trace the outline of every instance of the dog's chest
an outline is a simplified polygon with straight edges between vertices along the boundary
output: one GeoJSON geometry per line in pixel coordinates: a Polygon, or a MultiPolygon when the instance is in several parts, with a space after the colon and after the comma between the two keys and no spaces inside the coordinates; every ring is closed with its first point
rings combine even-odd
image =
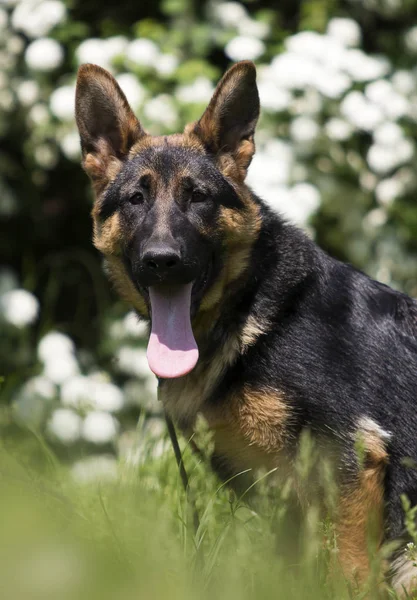
{"type": "Polygon", "coordinates": [[[208,407],[203,413],[213,434],[216,455],[228,463],[231,470],[236,472],[246,469],[256,469],[261,467],[269,469],[275,468],[281,463],[288,439],[288,425],[290,410],[283,393],[271,388],[261,389],[251,386],[243,386],[240,390],[229,395],[219,410],[208,407]]]}
{"type": "Polygon", "coordinates": [[[205,403],[210,397],[226,371],[234,362],[239,352],[239,340],[237,336],[230,336],[209,361],[199,361],[194,369],[186,376],[176,379],[167,379],[160,383],[159,396],[167,413],[182,427],[186,428],[192,426],[198,413],[202,411],[205,403]]]}
{"type": "Polygon", "coordinates": [[[205,373],[202,368],[197,368],[185,378],[164,383],[161,388],[163,402],[167,411],[188,433],[192,433],[192,427],[197,413],[201,413],[206,420],[213,435],[215,454],[235,472],[263,467],[269,469],[276,467],[281,460],[288,438],[288,427],[290,408],[283,393],[275,389],[261,389],[251,386],[240,385],[238,390],[227,394],[215,403],[205,403],[205,400],[213,390],[213,377],[217,366],[213,365],[205,373]],[[179,386],[181,380],[183,385],[179,386]]]}

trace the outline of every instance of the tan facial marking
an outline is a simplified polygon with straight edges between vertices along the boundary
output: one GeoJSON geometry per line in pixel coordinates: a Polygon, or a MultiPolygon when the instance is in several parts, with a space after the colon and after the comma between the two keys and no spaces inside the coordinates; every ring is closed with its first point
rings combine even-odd
{"type": "Polygon", "coordinates": [[[121,260],[116,256],[106,256],[106,265],[109,277],[113,283],[116,290],[122,298],[132,305],[142,316],[149,318],[147,307],[145,301],[132,282],[121,260]]]}
{"type": "Polygon", "coordinates": [[[244,273],[248,266],[253,246],[259,234],[261,223],[261,219],[258,206],[247,195],[245,199],[245,208],[240,210],[222,208],[220,212],[219,226],[223,232],[226,261],[221,272],[202,300],[200,310],[204,311],[211,310],[222,301],[226,301],[226,291],[228,286],[239,278],[244,273]]]}
{"type": "Polygon", "coordinates": [[[94,220],[94,228],[93,241],[96,248],[105,255],[116,255],[120,254],[121,248],[121,244],[123,240],[124,234],[121,227],[119,214],[115,213],[102,223],[96,218],[94,220]]]}

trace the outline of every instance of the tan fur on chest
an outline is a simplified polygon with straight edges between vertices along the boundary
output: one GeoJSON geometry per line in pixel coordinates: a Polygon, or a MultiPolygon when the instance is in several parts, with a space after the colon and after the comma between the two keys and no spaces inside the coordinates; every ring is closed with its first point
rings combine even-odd
{"type": "Polygon", "coordinates": [[[289,413],[289,408],[282,393],[273,389],[254,389],[250,387],[244,387],[241,391],[230,396],[222,406],[220,410],[209,409],[203,412],[214,435],[215,452],[226,459],[232,468],[236,470],[265,468],[270,469],[277,467],[286,442],[289,413]]]}

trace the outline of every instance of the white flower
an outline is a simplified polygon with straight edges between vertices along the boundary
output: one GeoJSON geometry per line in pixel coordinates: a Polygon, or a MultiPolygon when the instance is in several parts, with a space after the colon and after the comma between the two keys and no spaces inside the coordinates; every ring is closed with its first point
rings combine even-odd
{"type": "Polygon", "coordinates": [[[313,31],[303,31],[289,37],[285,41],[285,46],[289,52],[308,58],[312,58],[322,60],[325,54],[330,51],[335,49],[336,47],[340,48],[341,46],[337,41],[329,37],[313,31]]]}
{"type": "Polygon", "coordinates": [[[316,121],[306,116],[301,116],[296,118],[291,122],[290,129],[290,135],[293,140],[301,144],[309,144],[316,140],[320,133],[320,129],[316,121]]]}
{"type": "Polygon", "coordinates": [[[267,80],[259,82],[258,87],[261,107],[267,110],[275,112],[276,111],[282,111],[288,109],[292,99],[292,97],[289,91],[280,87],[272,80],[267,80]]]}
{"type": "Polygon", "coordinates": [[[82,426],[82,435],[85,440],[95,444],[105,444],[111,442],[116,436],[118,431],[119,425],[116,419],[109,414],[104,412],[95,411],[88,414],[84,420],[82,426]]]}
{"type": "Polygon", "coordinates": [[[11,269],[7,267],[2,267],[0,270],[0,296],[17,288],[18,286],[18,279],[16,273],[11,269]]]}
{"type": "Polygon", "coordinates": [[[136,65],[143,66],[153,67],[156,60],[159,54],[159,48],[153,41],[144,38],[142,39],[138,39],[130,42],[127,48],[126,55],[129,60],[136,65]]]}
{"type": "Polygon", "coordinates": [[[377,144],[373,144],[370,148],[367,154],[367,161],[369,166],[374,172],[383,174],[390,171],[396,166],[397,162],[395,154],[395,150],[377,144]]]}
{"type": "Polygon", "coordinates": [[[138,406],[148,413],[157,414],[161,414],[161,404],[157,399],[157,388],[158,384],[156,376],[151,373],[144,383],[139,381],[136,379],[130,379],[124,386],[124,393],[128,405],[133,406],[138,406]]]}
{"type": "Polygon", "coordinates": [[[21,82],[17,88],[16,92],[20,103],[24,106],[29,106],[33,104],[38,100],[40,91],[39,86],[36,81],[30,80],[26,80],[21,82]]]}
{"type": "Polygon", "coordinates": [[[94,38],[90,38],[80,43],[75,52],[78,64],[87,63],[93,63],[105,68],[109,69],[110,65],[108,63],[108,57],[104,51],[104,40],[94,38]]]}
{"type": "Polygon", "coordinates": [[[264,22],[254,20],[248,17],[247,17],[240,20],[238,24],[238,30],[240,35],[254,37],[259,39],[263,39],[268,36],[270,32],[270,28],[268,24],[264,22]]]}
{"type": "Polygon", "coordinates": [[[13,28],[24,32],[28,37],[35,38],[45,36],[54,27],[65,20],[66,14],[66,8],[63,2],[56,0],[25,0],[18,3],[12,14],[11,21],[13,28]]]}
{"type": "Polygon", "coordinates": [[[116,355],[117,365],[120,370],[128,375],[132,375],[144,378],[148,377],[150,371],[145,350],[141,348],[135,348],[128,346],[123,346],[118,349],[116,355]]]}
{"type": "Polygon", "coordinates": [[[49,120],[49,112],[47,108],[44,104],[36,103],[30,110],[28,115],[28,119],[31,124],[39,126],[46,124],[49,120]]]}
{"type": "Polygon", "coordinates": [[[79,408],[83,408],[89,405],[88,404],[90,393],[90,380],[85,376],[77,374],[63,382],[61,389],[61,400],[64,405],[79,408]]]}
{"type": "Polygon", "coordinates": [[[115,77],[122,90],[125,94],[128,101],[134,109],[138,108],[142,103],[145,97],[145,90],[138,80],[133,74],[127,73],[123,73],[115,77]]]}
{"type": "Polygon", "coordinates": [[[117,479],[117,461],[112,455],[94,455],[76,462],[71,469],[72,475],[77,482],[84,483],[89,483],[93,481],[111,481],[117,479]]]}
{"type": "Polygon", "coordinates": [[[15,396],[12,402],[12,412],[15,419],[18,423],[29,427],[38,428],[43,424],[49,404],[54,398],[56,394],[56,389],[52,382],[41,376],[37,376],[28,380],[15,396]]]}
{"type": "Polygon", "coordinates": [[[164,76],[169,76],[173,74],[177,68],[179,63],[178,59],[175,55],[171,54],[161,54],[163,55],[158,55],[154,64],[155,69],[159,75],[164,76]]]}
{"type": "Polygon", "coordinates": [[[124,405],[124,396],[122,391],[114,384],[108,381],[101,375],[97,374],[96,376],[89,376],[89,400],[92,407],[98,410],[112,412],[116,412],[122,409],[124,405]]]}
{"type": "Polygon", "coordinates": [[[368,213],[363,219],[363,223],[365,227],[373,229],[380,227],[386,223],[387,219],[387,214],[383,208],[375,208],[368,213]]]}
{"type": "Polygon", "coordinates": [[[360,129],[367,131],[373,131],[382,121],[384,117],[381,109],[375,104],[371,102],[359,91],[353,91],[346,95],[340,105],[340,112],[351,124],[360,129]]]}
{"type": "Polygon", "coordinates": [[[352,126],[346,121],[342,119],[338,118],[332,118],[325,124],[325,132],[327,136],[331,139],[338,141],[344,141],[350,138],[353,132],[352,126]]]}
{"type": "Polygon", "coordinates": [[[375,189],[378,180],[377,176],[373,173],[369,171],[365,170],[364,170],[360,173],[359,180],[360,185],[364,190],[373,192],[375,189]]]}
{"type": "Polygon", "coordinates": [[[0,298],[1,313],[4,320],[18,328],[23,328],[33,323],[37,318],[39,311],[39,303],[36,297],[31,293],[23,289],[16,289],[5,293],[0,298]]]}
{"type": "Polygon", "coordinates": [[[303,89],[314,81],[318,73],[319,69],[316,63],[308,58],[304,57],[292,52],[288,52],[277,56],[271,61],[271,73],[276,83],[281,86],[291,89],[303,89]]]}
{"type": "Polygon", "coordinates": [[[75,346],[72,340],[67,336],[59,332],[51,331],[42,338],[38,345],[37,351],[39,359],[43,362],[50,360],[52,360],[58,356],[72,355],[75,350],[75,346]]]}
{"type": "MultiPolygon", "coordinates": [[[[299,42],[305,40],[298,40],[297,44],[294,44],[295,49],[288,52],[275,57],[271,63],[271,75],[276,83],[281,87],[285,87],[291,89],[300,89],[304,90],[309,86],[317,89],[324,95],[331,98],[337,98],[347,90],[351,84],[350,78],[345,74],[336,69],[329,57],[337,55],[332,49],[319,47],[316,52],[309,52],[303,53],[299,52],[299,42]]],[[[303,32],[306,34],[314,32],[303,32]]],[[[317,40],[314,36],[313,40],[317,40]]]]}
{"type": "Polygon", "coordinates": [[[367,155],[367,161],[370,168],[375,172],[381,174],[387,173],[402,164],[409,161],[412,157],[414,152],[414,146],[411,140],[403,139],[394,146],[383,146],[379,144],[373,144],[370,148],[367,155]]]}
{"type": "Polygon", "coordinates": [[[81,375],[77,375],[66,380],[61,387],[61,399],[63,404],[78,408],[93,408],[101,411],[118,412],[124,405],[124,396],[122,391],[115,385],[107,380],[102,375],[98,374],[87,377],[81,375]]]}
{"type": "Polygon", "coordinates": [[[128,39],[124,36],[120,35],[121,36],[113,36],[100,41],[104,42],[103,43],[103,49],[107,59],[109,62],[113,61],[116,57],[121,56],[124,54],[129,43],[128,39]]]}
{"type": "Polygon", "coordinates": [[[369,84],[365,87],[365,94],[368,99],[380,105],[384,103],[385,98],[389,97],[393,91],[393,87],[391,83],[385,79],[381,79],[376,81],[369,84]]]}
{"type": "Polygon", "coordinates": [[[248,18],[247,12],[245,8],[240,3],[236,2],[225,2],[215,6],[214,11],[215,11],[215,15],[221,24],[225,27],[238,27],[241,21],[248,18]]]}
{"type": "Polygon", "coordinates": [[[75,92],[75,85],[65,85],[54,90],[50,97],[50,107],[53,114],[58,118],[64,121],[74,121],[75,92]]]}
{"type": "Polygon", "coordinates": [[[79,373],[79,369],[78,364],[74,356],[69,355],[67,356],[59,356],[49,359],[44,365],[44,375],[56,384],[60,385],[68,379],[79,373]]]}
{"type": "Polygon", "coordinates": [[[376,197],[379,203],[385,206],[389,206],[397,198],[401,196],[404,190],[404,187],[399,179],[390,178],[380,181],[376,187],[375,192],[376,197]]]}
{"type": "Polygon", "coordinates": [[[416,89],[417,83],[417,77],[410,71],[399,70],[394,73],[392,77],[392,84],[395,90],[401,94],[408,95],[412,93],[416,89]]]}
{"type": "Polygon", "coordinates": [[[330,69],[322,69],[317,74],[317,79],[311,84],[315,87],[325,96],[335,99],[340,97],[343,93],[347,91],[351,85],[351,80],[346,74],[337,72],[330,69]]]}
{"type": "Polygon", "coordinates": [[[138,317],[135,312],[131,311],[123,318],[123,327],[126,334],[127,335],[132,337],[141,338],[145,337],[148,332],[148,326],[144,321],[140,321],[138,317]]]}
{"type": "Polygon", "coordinates": [[[35,148],[33,156],[38,165],[46,169],[52,169],[57,164],[58,158],[57,147],[51,144],[45,143],[37,146],[35,148]]]}
{"type": "Polygon", "coordinates": [[[263,42],[255,37],[251,36],[237,36],[228,43],[225,48],[225,54],[230,58],[237,61],[246,59],[249,60],[257,60],[265,51],[265,46],[263,42]]]}
{"type": "Polygon", "coordinates": [[[27,381],[24,386],[24,392],[31,396],[38,396],[44,400],[49,401],[54,399],[56,395],[56,387],[52,381],[45,377],[40,375],[32,378],[27,381]]]}
{"type": "MultiPolygon", "coordinates": [[[[6,89],[2,89],[1,91],[0,89],[0,109],[1,109],[6,112],[10,111],[14,108],[15,102],[14,97],[11,91],[6,89]]],[[[1,64],[0,67],[1,69],[1,64]]]]}
{"type": "Polygon", "coordinates": [[[7,40],[6,48],[8,53],[12,54],[13,55],[19,55],[22,51],[25,45],[23,40],[20,36],[16,35],[12,36],[10,36],[7,40]]]}
{"type": "Polygon", "coordinates": [[[294,157],[292,148],[288,143],[278,140],[270,140],[264,147],[259,149],[255,155],[249,168],[247,181],[250,186],[254,188],[255,192],[262,196],[270,197],[268,191],[278,184],[281,185],[289,181],[294,157]]]}
{"type": "Polygon", "coordinates": [[[358,46],[361,41],[361,31],[359,25],[354,20],[347,18],[334,18],[329,21],[327,28],[327,35],[336,39],[346,46],[358,46]]]}
{"type": "Polygon", "coordinates": [[[404,37],[405,44],[407,49],[408,50],[412,53],[413,53],[417,54],[417,26],[413,26],[412,28],[408,30],[404,37]]]}
{"type": "Polygon", "coordinates": [[[393,86],[389,81],[383,80],[379,80],[365,86],[365,95],[382,109],[387,117],[393,119],[398,119],[406,114],[409,106],[407,99],[397,92],[395,91],[393,86]]]}
{"type": "Polygon", "coordinates": [[[81,431],[82,419],[76,413],[69,409],[58,409],[53,412],[47,426],[48,432],[65,444],[69,444],[73,443],[79,439],[81,435],[81,431]]]}
{"type": "Polygon", "coordinates": [[[8,23],[8,15],[6,11],[2,9],[0,9],[0,31],[3,31],[7,29],[8,23]]]}
{"type": "Polygon", "coordinates": [[[145,104],[144,109],[144,114],[150,121],[159,123],[166,127],[171,128],[175,127],[178,117],[177,112],[170,96],[166,94],[160,94],[145,104]]]}
{"type": "Polygon", "coordinates": [[[182,102],[186,104],[189,103],[205,103],[209,101],[213,93],[214,89],[210,80],[207,77],[201,76],[196,78],[194,82],[190,84],[178,87],[176,91],[176,97],[182,102]]]}
{"type": "Polygon", "coordinates": [[[390,66],[388,59],[381,57],[375,57],[369,56],[359,49],[350,49],[345,52],[344,68],[354,81],[363,82],[368,81],[382,77],[388,73],[390,66]]]}
{"type": "Polygon", "coordinates": [[[374,131],[373,135],[374,141],[382,146],[394,146],[404,138],[403,129],[396,123],[388,122],[384,122],[374,131]]]}
{"type": "Polygon", "coordinates": [[[25,60],[28,67],[35,71],[49,72],[59,67],[62,63],[64,58],[64,54],[62,46],[55,40],[50,38],[39,38],[31,43],[27,48],[25,54],[25,60]]]}
{"type": "Polygon", "coordinates": [[[397,70],[392,76],[392,83],[395,90],[399,93],[404,95],[408,95],[415,91],[417,83],[417,79],[415,75],[410,71],[402,70],[397,70]]]}
{"type": "Polygon", "coordinates": [[[63,153],[68,159],[73,160],[78,160],[81,155],[80,140],[79,135],[77,131],[71,131],[63,136],[60,140],[60,146],[63,153]]]}
{"type": "Polygon", "coordinates": [[[75,54],[78,64],[87,63],[93,63],[112,71],[112,63],[116,57],[124,54],[128,45],[128,40],[123,36],[114,36],[106,39],[90,38],[82,42],[76,49],[75,54]]]}
{"type": "Polygon", "coordinates": [[[316,187],[307,183],[300,183],[291,188],[278,184],[270,183],[265,185],[263,197],[272,208],[300,226],[305,226],[311,215],[316,211],[320,204],[320,195],[316,187]]]}
{"type": "Polygon", "coordinates": [[[287,212],[288,216],[297,223],[301,225],[305,225],[312,214],[319,208],[321,200],[319,191],[314,185],[307,183],[297,183],[291,190],[291,210],[287,212]]]}

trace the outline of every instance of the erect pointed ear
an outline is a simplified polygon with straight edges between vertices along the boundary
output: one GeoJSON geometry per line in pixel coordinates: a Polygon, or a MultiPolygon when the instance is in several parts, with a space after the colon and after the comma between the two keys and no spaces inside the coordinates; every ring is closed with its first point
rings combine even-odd
{"type": "Polygon", "coordinates": [[[121,162],[135,142],[145,134],[138,120],[131,109],[125,96],[115,79],[108,71],[96,65],[90,64],[85,64],[79,67],[76,90],[76,105],[75,110],[77,126],[80,134],[84,168],[99,188],[103,186],[112,178],[112,174],[120,168],[121,162]]]}
{"type": "Polygon", "coordinates": [[[255,65],[250,61],[241,61],[232,66],[223,77],[219,83],[208,106],[200,120],[194,125],[193,132],[198,136],[209,151],[214,154],[231,153],[244,177],[255,150],[254,139],[254,133],[260,110],[258,90],[256,84],[256,72],[255,65]]]}

